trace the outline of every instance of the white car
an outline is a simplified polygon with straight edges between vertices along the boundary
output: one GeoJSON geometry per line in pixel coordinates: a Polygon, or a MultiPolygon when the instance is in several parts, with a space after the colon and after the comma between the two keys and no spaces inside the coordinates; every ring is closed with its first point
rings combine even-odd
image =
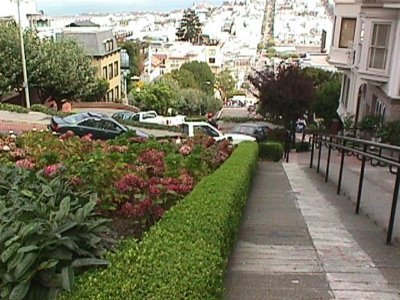
{"type": "Polygon", "coordinates": [[[247,141],[256,142],[256,138],[244,134],[232,133],[224,134],[210,124],[206,122],[184,122],[182,125],[182,129],[184,134],[192,138],[198,132],[212,137],[218,141],[226,139],[234,144],[238,144],[241,142],[247,141]]]}

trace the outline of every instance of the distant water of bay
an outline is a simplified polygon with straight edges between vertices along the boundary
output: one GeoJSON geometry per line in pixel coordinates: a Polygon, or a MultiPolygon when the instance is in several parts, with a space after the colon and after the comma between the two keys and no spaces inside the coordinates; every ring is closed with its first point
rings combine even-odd
{"type": "MultiPolygon", "coordinates": [[[[102,0],[63,0],[65,1],[57,0],[36,0],[38,10],[43,10],[46,14],[51,16],[74,15],[89,13],[123,13],[145,11],[162,12],[166,12],[178,9],[183,9],[191,7],[197,1],[183,0],[109,0],[109,2],[102,0]]],[[[224,0],[209,0],[205,3],[216,5],[221,5],[224,0]]],[[[199,1],[196,3],[204,3],[199,1]]]]}

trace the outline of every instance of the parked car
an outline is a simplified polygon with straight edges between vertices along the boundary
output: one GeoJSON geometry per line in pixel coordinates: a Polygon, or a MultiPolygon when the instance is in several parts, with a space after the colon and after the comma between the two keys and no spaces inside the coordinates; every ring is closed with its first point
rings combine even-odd
{"type": "MultiPolygon", "coordinates": [[[[65,117],[64,118],[53,116],[49,128],[52,131],[61,134],[71,131],[78,136],[83,136],[89,134],[89,133],[93,135],[93,139],[98,139],[105,140],[112,139],[132,129],[119,123],[114,119],[102,114],[88,112],[84,112],[65,117]]],[[[148,134],[140,130],[134,129],[137,135],[145,138],[149,138],[148,134]]]]}
{"type": "Polygon", "coordinates": [[[234,127],[230,132],[236,134],[241,134],[250,136],[256,138],[257,142],[261,142],[267,140],[268,136],[268,133],[271,128],[268,125],[260,123],[247,123],[243,124],[240,124],[234,127]]]}
{"type": "Polygon", "coordinates": [[[134,113],[132,112],[117,112],[112,116],[118,119],[122,118],[124,120],[130,120],[140,122],[158,124],[172,126],[178,126],[182,124],[185,120],[185,116],[181,115],[174,116],[170,117],[162,116],[158,115],[156,111],[152,110],[150,111],[146,111],[134,113]]]}
{"type": "Polygon", "coordinates": [[[208,135],[212,137],[218,141],[225,139],[231,141],[234,145],[244,141],[251,141],[255,142],[256,138],[248,135],[232,133],[224,134],[210,124],[206,122],[186,122],[182,124],[182,132],[186,135],[190,137],[194,137],[196,133],[208,135]]]}

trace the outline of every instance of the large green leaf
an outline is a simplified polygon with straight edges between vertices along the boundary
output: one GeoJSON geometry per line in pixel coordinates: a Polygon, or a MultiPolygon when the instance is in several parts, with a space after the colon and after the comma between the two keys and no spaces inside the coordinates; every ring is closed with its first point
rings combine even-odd
{"type": "Polygon", "coordinates": [[[62,269],[62,286],[65,290],[70,291],[74,281],[74,273],[71,267],[67,266],[62,269]]]}
{"type": "Polygon", "coordinates": [[[76,260],[72,262],[71,267],[75,268],[80,267],[88,266],[101,265],[107,266],[109,263],[108,261],[103,259],[87,258],[83,258],[79,259],[76,259],[76,260]]]}
{"type": "Polygon", "coordinates": [[[24,276],[25,274],[29,269],[35,262],[37,257],[38,257],[38,254],[34,252],[30,252],[26,254],[22,260],[21,263],[16,266],[14,274],[16,278],[17,279],[18,279],[24,276]]]}
{"type": "Polygon", "coordinates": [[[60,220],[66,217],[68,214],[70,210],[70,197],[66,197],[61,201],[60,206],[60,208],[58,212],[56,214],[55,220],[60,220]]]}
{"type": "Polygon", "coordinates": [[[15,286],[12,290],[9,300],[23,300],[26,295],[29,289],[30,285],[30,281],[26,282],[22,282],[15,286]]]}
{"type": "Polygon", "coordinates": [[[7,261],[15,254],[16,254],[18,249],[19,249],[20,245],[20,243],[15,243],[10,246],[3,252],[1,256],[2,262],[6,262],[7,261]]]}

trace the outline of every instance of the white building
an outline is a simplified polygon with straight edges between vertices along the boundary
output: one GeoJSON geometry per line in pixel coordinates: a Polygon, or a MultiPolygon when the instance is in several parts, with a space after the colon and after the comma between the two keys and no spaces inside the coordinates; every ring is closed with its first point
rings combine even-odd
{"type": "Polygon", "coordinates": [[[336,0],[335,12],[336,20],[332,46],[330,56],[330,62],[343,72],[342,88],[338,112],[342,119],[348,114],[354,114],[356,122],[361,120],[364,115],[381,115],[386,121],[400,119],[400,0],[336,0]]]}
{"type": "MultiPolygon", "coordinates": [[[[24,28],[30,27],[29,26],[28,16],[38,14],[35,0],[20,0],[20,8],[21,26],[24,28]]],[[[18,24],[18,11],[17,0],[1,0],[0,18],[13,18],[18,24]]]]}

